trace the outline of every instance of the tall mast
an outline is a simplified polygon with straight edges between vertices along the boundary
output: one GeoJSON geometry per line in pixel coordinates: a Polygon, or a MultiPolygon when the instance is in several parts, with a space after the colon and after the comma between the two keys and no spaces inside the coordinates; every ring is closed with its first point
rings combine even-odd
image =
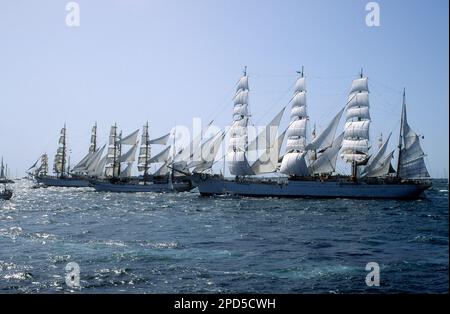
{"type": "Polygon", "coordinates": [[[148,120],[146,123],[146,130],[147,134],[144,135],[146,139],[145,148],[145,155],[144,172],[144,185],[146,185],[148,177],[148,160],[149,142],[148,125],[148,120]]]}
{"type": "Polygon", "coordinates": [[[114,125],[114,130],[113,139],[114,147],[113,160],[112,177],[114,180],[115,176],[116,162],[117,150],[117,133],[116,122],[114,125]]]}
{"type": "Polygon", "coordinates": [[[95,122],[94,127],[93,142],[93,152],[97,151],[96,150],[97,144],[97,122],[95,122]]]}
{"type": "Polygon", "coordinates": [[[122,147],[121,138],[122,140],[122,131],[120,131],[119,136],[118,152],[118,156],[115,157],[119,159],[117,162],[117,166],[118,170],[117,172],[120,177],[121,169],[121,164],[120,159],[122,147]]]}
{"type": "Polygon", "coordinates": [[[398,149],[397,171],[396,177],[399,178],[400,176],[401,157],[402,149],[403,128],[404,120],[404,113],[406,102],[405,97],[406,99],[405,91],[405,87],[403,91],[402,104],[401,118],[399,134],[398,149]]]}
{"type": "Polygon", "coordinates": [[[66,148],[66,123],[64,124],[63,133],[63,140],[62,159],[61,163],[62,167],[61,168],[61,172],[60,177],[64,177],[65,166],[66,148]]]}

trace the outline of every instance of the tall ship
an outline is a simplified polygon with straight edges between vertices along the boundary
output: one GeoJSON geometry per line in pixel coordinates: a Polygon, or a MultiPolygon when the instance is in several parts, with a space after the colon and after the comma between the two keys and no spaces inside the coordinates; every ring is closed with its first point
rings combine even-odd
{"type": "Polygon", "coordinates": [[[290,121],[287,130],[277,137],[269,137],[263,154],[254,162],[250,162],[247,156],[252,145],[247,139],[248,111],[248,78],[246,71],[238,82],[234,99],[233,119],[226,157],[230,174],[234,177],[227,178],[223,174],[213,174],[211,167],[194,172],[193,177],[202,196],[224,194],[259,197],[300,197],[323,198],[388,198],[399,199],[418,198],[432,185],[424,160],[425,155],[420,144],[420,139],[407,122],[405,90],[403,97],[399,138],[397,148],[397,164],[396,171],[392,165],[395,150],[387,152],[390,134],[375,153],[371,152],[369,133],[371,121],[370,115],[368,78],[364,76],[362,70],[358,78],[353,81],[346,103],[317,137],[314,128],[312,140],[307,139],[308,116],[306,98],[306,81],[302,68],[294,85],[294,92],[290,101],[291,107],[290,121]],[[339,158],[350,167],[350,175],[340,173],[337,169],[336,164],[339,158]],[[345,111],[344,130],[336,136],[337,129],[345,111]],[[286,136],[285,153],[280,157],[281,144],[286,136]],[[271,176],[260,176],[260,174],[271,174],[271,176]]]}
{"type": "Polygon", "coordinates": [[[61,130],[58,143],[58,147],[54,158],[53,167],[54,175],[48,175],[48,158],[47,154],[43,154],[28,170],[29,172],[38,184],[46,186],[67,187],[89,187],[90,185],[89,181],[85,178],[73,176],[70,171],[70,164],[67,152],[66,124],[64,126],[61,130]],[[40,165],[38,167],[39,161],[40,165]]]}
{"type": "Polygon", "coordinates": [[[97,178],[91,180],[93,187],[98,191],[131,193],[136,192],[170,192],[174,191],[179,192],[192,190],[193,186],[191,180],[186,178],[184,174],[178,175],[173,169],[175,150],[175,143],[172,145],[167,145],[171,134],[169,133],[154,139],[149,139],[148,122],[143,126],[140,147],[137,138],[139,129],[128,136],[122,138],[122,134],[117,132],[117,125],[111,127],[109,138],[109,144],[107,153],[102,159],[95,171],[97,172],[97,178]],[[139,146],[138,162],[137,169],[142,175],[132,177],[132,170],[138,146],[139,146]],[[152,145],[158,145],[165,146],[162,151],[152,157],[151,150],[152,145]],[[153,172],[150,172],[150,166],[156,164],[160,166],[153,172]],[[122,153],[123,148],[127,146],[131,146],[126,152],[122,153]]]}
{"type": "Polygon", "coordinates": [[[3,158],[2,156],[0,167],[0,183],[4,183],[2,184],[9,183],[14,183],[14,180],[10,179],[9,175],[8,166],[7,164],[4,164],[3,158]]]}

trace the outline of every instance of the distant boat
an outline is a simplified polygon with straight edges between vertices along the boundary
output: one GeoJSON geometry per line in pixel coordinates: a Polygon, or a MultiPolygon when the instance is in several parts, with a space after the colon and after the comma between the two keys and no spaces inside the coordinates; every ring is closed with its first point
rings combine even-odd
{"type": "Polygon", "coordinates": [[[41,163],[40,167],[36,168],[39,160],[31,167],[28,170],[35,168],[31,173],[36,182],[39,184],[47,186],[66,187],[89,187],[90,185],[89,181],[82,177],[77,177],[72,175],[66,161],[67,157],[67,149],[66,126],[64,123],[64,126],[61,130],[58,144],[59,144],[54,160],[53,167],[55,175],[54,176],[48,175],[48,159],[47,154],[43,154],[40,159],[41,163]]]}
{"type": "Polygon", "coordinates": [[[231,136],[227,158],[230,173],[236,177],[228,179],[221,175],[210,174],[210,167],[194,174],[193,179],[198,185],[199,192],[203,195],[229,194],[234,195],[268,197],[320,197],[343,198],[417,198],[432,185],[424,160],[425,155],[420,145],[420,139],[407,123],[405,93],[403,99],[398,149],[397,170],[392,169],[391,161],[395,151],[386,154],[389,137],[376,153],[370,155],[369,128],[370,124],[368,79],[361,72],[359,78],[353,81],[346,106],[340,110],[324,130],[308,143],[306,136],[306,128],[308,121],[306,98],[305,78],[302,69],[294,87],[294,93],[291,99],[291,120],[286,132],[287,138],[285,155],[279,157],[280,148],[285,134],[271,140],[272,145],[266,148],[265,156],[252,163],[246,158],[250,147],[247,137],[248,113],[248,78],[245,72],[237,84],[231,136]],[[336,163],[340,151],[342,160],[351,165],[351,176],[337,173],[336,163]],[[343,133],[335,137],[336,130],[344,110],[346,111],[346,121],[343,133]],[[270,178],[258,176],[263,173],[274,174],[270,178]]]}
{"type": "Polygon", "coordinates": [[[0,171],[0,184],[3,183],[15,183],[14,181],[8,178],[8,166],[6,165],[4,165],[3,158],[3,156],[1,160],[0,171]]]}
{"type": "MultiPolygon", "coordinates": [[[[166,145],[171,134],[169,133],[155,139],[150,140],[148,132],[148,122],[143,127],[140,147],[138,159],[138,171],[143,172],[143,176],[135,177],[131,177],[132,166],[135,160],[135,156],[139,142],[137,140],[138,130],[123,139],[121,133],[117,135],[117,125],[111,127],[108,150],[107,155],[103,157],[97,171],[100,175],[98,178],[90,180],[96,191],[119,192],[129,193],[138,192],[158,192],[187,191],[193,188],[192,182],[184,176],[177,176],[171,168],[172,162],[172,158],[170,155],[171,146],[170,145],[165,148],[159,153],[152,157],[151,154],[151,145],[166,145]],[[159,169],[150,175],[149,171],[150,164],[162,163],[159,169]],[[122,149],[124,145],[132,146],[129,150],[122,154],[122,149]]],[[[175,146],[171,149],[175,151],[175,146]]]]}

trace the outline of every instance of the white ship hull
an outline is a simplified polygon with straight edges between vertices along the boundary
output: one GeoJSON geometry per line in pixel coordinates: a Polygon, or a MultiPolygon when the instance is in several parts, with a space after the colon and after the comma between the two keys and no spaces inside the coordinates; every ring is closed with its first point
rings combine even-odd
{"type": "Polygon", "coordinates": [[[358,198],[381,199],[391,198],[392,199],[408,199],[420,197],[424,191],[430,187],[431,183],[406,182],[388,183],[382,183],[352,182],[347,179],[323,180],[316,179],[310,180],[270,180],[266,179],[262,180],[239,180],[225,179],[215,176],[197,176],[195,180],[201,195],[207,196],[224,194],[244,196],[261,197],[295,197],[299,198],[303,197],[316,198],[358,198]]]}
{"type": "Polygon", "coordinates": [[[36,176],[35,179],[37,183],[42,184],[46,186],[65,187],[89,187],[91,186],[89,180],[80,178],[70,177],[63,178],[48,176],[36,176]]]}
{"type": "Polygon", "coordinates": [[[148,182],[147,184],[139,183],[123,183],[119,182],[115,183],[104,181],[93,181],[92,183],[95,190],[103,192],[133,193],[151,192],[160,193],[175,192],[179,192],[190,191],[193,187],[192,183],[189,181],[174,182],[172,185],[167,182],[148,182]]]}

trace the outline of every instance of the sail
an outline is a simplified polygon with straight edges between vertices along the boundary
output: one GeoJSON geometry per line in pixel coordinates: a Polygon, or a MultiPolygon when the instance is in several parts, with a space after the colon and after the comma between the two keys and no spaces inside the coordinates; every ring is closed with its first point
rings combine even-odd
{"type": "Polygon", "coordinates": [[[85,169],[88,175],[95,175],[96,169],[99,163],[100,163],[101,157],[106,146],[105,144],[104,146],[98,149],[97,150],[90,159],[88,163],[87,162],[86,167],[85,169]]]}
{"type": "Polygon", "coordinates": [[[118,141],[118,144],[125,145],[133,145],[136,143],[139,131],[139,129],[135,131],[134,132],[118,141]]]}
{"type": "Polygon", "coordinates": [[[385,159],[385,155],[391,134],[392,133],[390,133],[387,139],[383,144],[375,155],[370,159],[368,164],[366,168],[363,171],[361,176],[375,177],[378,172],[380,171],[376,170],[381,166],[384,159],[385,159]]]}
{"type": "Polygon", "coordinates": [[[103,177],[104,173],[104,170],[106,166],[107,159],[107,155],[104,156],[104,157],[100,159],[100,160],[93,171],[93,176],[98,177],[103,177]]]}
{"type": "Polygon", "coordinates": [[[340,110],[323,131],[308,144],[305,148],[307,150],[316,150],[318,153],[329,147],[333,144],[334,139],[336,132],[338,126],[343,113],[346,107],[340,110]]]}
{"type": "Polygon", "coordinates": [[[319,174],[329,174],[335,172],[336,168],[337,157],[341,148],[342,142],[344,138],[344,133],[341,133],[333,142],[331,146],[326,149],[315,161],[313,161],[309,167],[309,172],[314,175],[319,174]]]}
{"type": "Polygon", "coordinates": [[[132,163],[128,163],[125,169],[122,171],[121,172],[119,176],[121,178],[127,178],[131,177],[132,165],[132,163]]]}
{"type": "Polygon", "coordinates": [[[126,153],[120,156],[120,162],[131,163],[133,163],[135,160],[136,151],[137,151],[138,142],[136,142],[126,153]]]}
{"type": "Polygon", "coordinates": [[[424,157],[426,156],[421,147],[420,142],[419,136],[412,130],[407,121],[406,106],[404,102],[402,110],[402,116],[403,126],[401,131],[403,142],[402,148],[400,154],[400,169],[399,173],[401,178],[408,179],[412,179],[429,178],[430,176],[425,164],[424,157]]]}
{"type": "Polygon", "coordinates": [[[141,137],[141,145],[139,150],[138,161],[138,171],[147,171],[149,166],[148,161],[151,157],[151,147],[149,143],[148,123],[145,123],[147,124],[143,126],[143,129],[141,137]]]}
{"type": "Polygon", "coordinates": [[[284,138],[286,131],[277,137],[277,139],[272,146],[265,150],[263,154],[253,163],[252,168],[253,172],[256,174],[271,173],[276,171],[278,167],[279,161],[279,157],[281,148],[284,138]]]}
{"type": "Polygon", "coordinates": [[[171,146],[168,146],[162,151],[156,155],[151,158],[148,162],[149,164],[154,163],[165,162],[167,161],[169,157],[169,153],[171,148],[171,146]]]}
{"type": "Polygon", "coordinates": [[[94,153],[97,149],[97,124],[95,123],[96,124],[92,127],[91,134],[91,140],[89,148],[89,152],[94,153]]]}
{"type": "Polygon", "coordinates": [[[111,127],[109,139],[109,145],[107,151],[106,157],[105,174],[108,177],[117,177],[119,174],[120,163],[118,159],[120,155],[120,145],[118,145],[120,140],[120,136],[121,135],[117,136],[117,129],[116,125],[111,127]]]}
{"type": "Polygon", "coordinates": [[[72,170],[72,172],[79,173],[77,172],[82,172],[86,170],[86,165],[92,157],[95,154],[92,152],[88,152],[82,159],[72,170]]]}
{"type": "Polygon", "coordinates": [[[370,118],[369,109],[369,96],[368,81],[367,77],[362,77],[353,81],[351,89],[349,94],[346,113],[346,122],[344,128],[344,138],[342,146],[342,152],[341,156],[346,162],[350,162],[354,165],[364,164],[368,161],[370,144],[369,137],[370,118]]]}
{"type": "Polygon", "coordinates": [[[203,135],[208,131],[214,120],[211,120],[204,129],[202,129],[200,133],[186,146],[182,147],[177,153],[174,158],[174,162],[186,162],[186,164],[190,163],[193,161],[201,161],[201,148],[203,144],[201,143],[203,135]]]}
{"type": "Polygon", "coordinates": [[[66,156],[66,130],[65,126],[61,129],[60,136],[58,143],[60,145],[57,149],[57,151],[54,158],[53,168],[55,173],[59,174],[63,174],[65,172],[66,156]]]}
{"type": "Polygon", "coordinates": [[[393,159],[394,151],[392,151],[388,154],[382,159],[377,162],[377,166],[372,168],[369,174],[368,172],[366,176],[371,177],[384,177],[391,173],[395,172],[391,164],[391,160],[393,159]]]}
{"type": "Polygon", "coordinates": [[[243,75],[240,79],[237,84],[235,95],[233,99],[234,104],[233,117],[233,121],[230,130],[230,140],[228,144],[228,153],[226,156],[230,173],[237,176],[248,175],[254,174],[248,162],[246,153],[248,141],[247,127],[250,114],[248,109],[249,101],[249,91],[248,78],[245,70],[243,75]]]}
{"type": "Polygon", "coordinates": [[[149,143],[150,144],[166,145],[170,136],[170,132],[158,138],[150,140],[149,143]]]}
{"type": "Polygon", "coordinates": [[[280,172],[289,175],[296,175],[300,176],[307,175],[308,173],[305,157],[306,153],[306,139],[308,115],[307,114],[306,95],[305,78],[302,71],[294,86],[294,94],[290,102],[291,104],[291,120],[286,134],[287,138],[285,153],[281,163],[280,172]]]}
{"type": "Polygon", "coordinates": [[[153,176],[166,176],[169,172],[168,163],[165,163],[159,167],[153,174],[153,176]]]}
{"type": "Polygon", "coordinates": [[[247,149],[249,151],[254,151],[271,148],[275,143],[274,143],[277,138],[278,134],[278,128],[285,110],[284,106],[275,116],[264,128],[250,144],[248,144],[247,149]]]}
{"type": "Polygon", "coordinates": [[[201,157],[200,155],[200,160],[194,160],[186,166],[189,168],[195,167],[192,172],[201,172],[211,168],[213,166],[215,158],[220,149],[220,145],[225,137],[225,132],[221,132],[210,138],[201,145],[200,151],[201,157]]]}

